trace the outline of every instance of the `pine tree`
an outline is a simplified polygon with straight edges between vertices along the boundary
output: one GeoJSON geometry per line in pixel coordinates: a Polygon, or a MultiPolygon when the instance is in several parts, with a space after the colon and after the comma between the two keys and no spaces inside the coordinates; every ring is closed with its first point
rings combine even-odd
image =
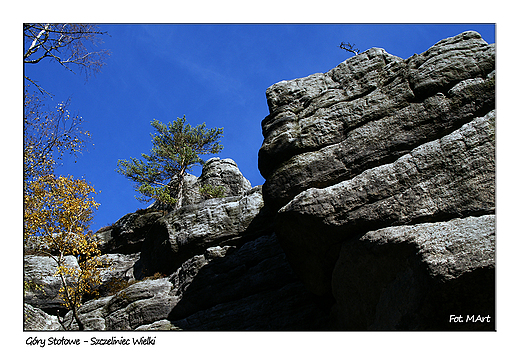
{"type": "Polygon", "coordinates": [[[154,200],[165,204],[171,208],[179,207],[182,194],[184,177],[196,164],[203,164],[204,160],[199,156],[207,154],[218,154],[223,148],[219,140],[223,133],[223,128],[215,128],[207,129],[205,123],[193,127],[187,123],[185,116],[172,122],[164,124],[157,120],[152,121],[151,124],[157,132],[151,135],[153,145],[150,154],[141,154],[143,159],[131,158],[127,160],[119,160],[117,172],[132,180],[136,185],[136,191],[141,194],[135,198],[143,202],[154,200]]]}

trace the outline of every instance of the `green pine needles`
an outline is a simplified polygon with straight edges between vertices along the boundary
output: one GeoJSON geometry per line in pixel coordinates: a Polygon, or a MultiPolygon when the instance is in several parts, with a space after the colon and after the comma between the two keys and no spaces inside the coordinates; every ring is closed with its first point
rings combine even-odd
{"type": "Polygon", "coordinates": [[[141,195],[136,197],[139,201],[146,202],[153,200],[175,207],[178,203],[181,196],[185,174],[192,169],[195,164],[203,164],[204,160],[199,157],[202,155],[219,153],[223,148],[219,140],[223,134],[223,128],[215,128],[207,129],[205,123],[193,127],[187,123],[185,116],[167,124],[164,124],[157,120],[152,121],[151,125],[156,129],[156,134],[151,134],[153,146],[149,155],[142,153],[142,159],[118,160],[116,171],[133,181],[136,185],[136,190],[141,195]]]}

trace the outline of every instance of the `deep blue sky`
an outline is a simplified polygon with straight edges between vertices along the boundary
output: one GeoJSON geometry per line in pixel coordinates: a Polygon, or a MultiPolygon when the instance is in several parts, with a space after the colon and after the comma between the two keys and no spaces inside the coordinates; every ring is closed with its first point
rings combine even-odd
{"type": "MultiPolygon", "coordinates": [[[[471,29],[479,32],[488,43],[495,43],[495,26],[491,24],[383,25],[302,24],[250,25],[178,25],[104,24],[99,28],[107,32],[100,47],[109,50],[111,54],[101,72],[86,82],[84,76],[72,73],[52,62],[26,66],[25,73],[54,95],[53,105],[71,97],[71,112],[79,114],[85,120],[83,127],[92,133],[92,142],[75,163],[73,159],[66,159],[57,174],[85,177],[100,192],[95,198],[101,205],[96,213],[92,227],[94,231],[117,220],[124,215],[147,206],[133,198],[136,194],[130,181],[115,172],[117,161],[149,152],[151,147],[150,134],[152,128],[149,123],[154,119],[166,122],[185,115],[192,126],[206,121],[207,127],[224,127],[223,150],[218,156],[235,160],[243,174],[255,186],[265,182],[257,168],[257,153],[262,143],[261,122],[268,112],[264,91],[272,84],[330,70],[352,55],[337,47],[342,41],[354,43],[362,51],[375,47],[384,48],[388,53],[404,58],[423,52],[440,40],[471,29]]],[[[200,168],[191,173],[200,174],[200,168]]]]}

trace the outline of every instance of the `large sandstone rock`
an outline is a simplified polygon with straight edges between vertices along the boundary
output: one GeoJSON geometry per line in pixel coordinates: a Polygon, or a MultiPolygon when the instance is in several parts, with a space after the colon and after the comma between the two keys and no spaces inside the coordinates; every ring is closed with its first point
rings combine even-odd
{"type": "Polygon", "coordinates": [[[245,237],[257,236],[262,232],[262,228],[269,227],[269,223],[261,223],[262,217],[260,213],[263,206],[261,187],[251,189],[246,195],[212,199],[196,204],[185,206],[158,220],[150,226],[143,243],[139,261],[134,265],[135,277],[140,278],[159,272],[169,275],[177,269],[184,261],[195,255],[203,253],[206,249],[234,239],[239,240],[245,237]]]}
{"type": "Polygon", "coordinates": [[[451,329],[446,314],[457,310],[453,305],[469,304],[465,311],[494,313],[494,257],[488,231],[495,225],[468,222],[469,230],[461,236],[455,232],[439,239],[439,243],[452,241],[463,248],[449,258],[459,258],[460,274],[449,281],[432,272],[433,266],[418,257],[430,242],[425,238],[397,242],[388,238],[374,239],[373,243],[389,253],[373,254],[375,249],[368,245],[368,237],[392,228],[430,224],[424,233],[447,229],[443,223],[456,223],[458,217],[467,222],[474,217],[495,214],[495,46],[485,42],[478,33],[470,31],[441,41],[425,52],[404,60],[376,47],[353,57],[326,73],[274,84],[266,92],[270,113],[262,123],[264,142],[259,153],[259,168],[266,180],[263,189],[265,205],[276,212],[275,230],[293,268],[311,291],[319,295],[332,295],[337,302],[332,311],[332,328],[340,329],[451,329]],[[437,305],[440,319],[434,317],[428,303],[437,305]],[[480,253],[472,247],[486,245],[487,251],[480,253]]]}
{"type": "MultiPolygon", "coordinates": [[[[45,311],[51,314],[55,314],[59,311],[63,315],[66,311],[63,305],[63,301],[59,295],[59,291],[62,286],[62,282],[60,278],[56,273],[57,269],[57,264],[50,256],[44,256],[26,255],[24,258],[24,280],[30,285],[29,289],[24,291],[24,300],[27,304],[45,311]]],[[[102,284],[96,287],[100,296],[107,296],[111,291],[113,281],[122,282],[134,281],[133,270],[133,266],[139,258],[139,254],[132,254],[128,255],[120,254],[105,254],[103,257],[108,266],[100,270],[102,284]]],[[[72,256],[65,256],[65,264],[72,267],[79,267],[76,258],[72,256]]],[[[86,299],[92,296],[85,296],[86,299]]]]}
{"type": "Polygon", "coordinates": [[[344,243],[333,272],[332,287],[337,303],[333,310],[334,327],[344,329],[399,330],[493,330],[495,325],[494,292],[495,277],[494,266],[495,244],[495,215],[486,215],[479,217],[470,217],[443,222],[418,224],[410,226],[389,227],[366,233],[363,237],[344,243]],[[467,321],[467,316],[478,315],[486,319],[482,321],[467,321]],[[456,316],[463,315],[463,322],[449,322],[452,315],[456,316]]]}
{"type": "MultiPolygon", "coordinates": [[[[89,301],[82,306],[79,311],[79,316],[84,324],[86,330],[133,330],[139,326],[153,323],[166,318],[171,309],[174,298],[169,294],[172,288],[172,284],[165,278],[151,280],[145,280],[134,283],[113,295],[89,301]]],[[[70,311],[64,319],[64,324],[68,324],[68,329],[73,330],[77,329],[77,325],[73,319],[70,311]]]]}
{"type": "MultiPolygon", "coordinates": [[[[86,302],[80,309],[80,316],[87,330],[288,330],[309,330],[326,329],[331,301],[320,298],[308,292],[292,271],[274,234],[259,237],[240,246],[230,245],[211,247],[183,262],[177,270],[167,277],[133,282],[115,294],[86,302]]],[[[65,319],[65,324],[70,324],[71,329],[78,329],[69,312],[65,319]]]]}
{"type": "Polygon", "coordinates": [[[225,196],[241,196],[252,188],[251,183],[243,176],[235,162],[231,159],[221,159],[216,157],[208,160],[205,163],[198,181],[200,188],[204,185],[219,186],[223,186],[225,189],[225,196]]]}
{"type": "MultiPolygon", "coordinates": [[[[207,185],[224,188],[224,196],[240,196],[252,188],[251,183],[241,173],[236,163],[231,159],[222,159],[215,157],[209,159],[204,163],[201,174],[198,178],[190,174],[186,174],[183,183],[183,190],[181,194],[180,205],[184,206],[201,203],[205,200],[204,196],[200,194],[199,189],[207,185]]],[[[154,203],[151,207],[157,209],[163,209],[160,203],[154,203]]]]}
{"type": "Polygon", "coordinates": [[[105,318],[106,330],[131,330],[143,324],[149,324],[166,318],[172,307],[175,298],[169,294],[173,285],[165,278],[162,279],[141,281],[130,286],[119,292],[111,299],[106,304],[105,309],[107,313],[105,318]]]}
{"type": "MultiPolygon", "coordinates": [[[[87,329],[92,330],[395,330],[494,330],[494,261],[495,98],[494,45],[488,44],[472,31],[438,42],[426,52],[404,60],[375,47],[349,59],[328,72],[272,85],[266,92],[270,113],[261,124],[265,140],[259,153],[259,167],[266,180],[265,186],[252,188],[232,160],[214,158],[207,161],[200,177],[186,175],[180,209],[170,211],[157,204],[127,215],[96,234],[104,253],[113,263],[112,268],[102,270],[101,297],[86,301],[78,312],[87,329]],[[204,185],[225,186],[226,197],[206,200],[198,191],[204,185]],[[456,324],[449,317],[461,315],[467,321],[456,324]]],[[[42,311],[56,311],[58,281],[48,260],[35,256],[25,257],[25,279],[43,286],[49,294],[26,293],[27,329],[57,329],[56,318],[42,311]]],[[[77,328],[69,311],[64,323],[77,328]]]]}
{"type": "Polygon", "coordinates": [[[494,213],[495,154],[494,145],[494,111],[483,117],[477,118],[447,136],[421,145],[392,163],[369,169],[351,179],[323,189],[311,188],[301,193],[279,211],[277,219],[277,229],[286,247],[288,256],[303,279],[307,281],[312,290],[320,294],[329,292],[331,271],[338,252],[338,243],[367,231],[389,226],[447,219],[454,217],[494,213]]]}
{"type": "Polygon", "coordinates": [[[95,234],[100,250],[105,253],[122,254],[134,254],[140,252],[146,234],[151,224],[156,220],[164,215],[164,212],[154,210],[142,209],[124,216],[110,226],[102,229],[95,234]]]}
{"type": "MultiPolygon", "coordinates": [[[[176,326],[185,330],[312,330],[326,329],[328,320],[327,302],[323,307],[324,300],[308,292],[292,271],[279,244],[275,235],[271,234],[259,237],[236,248],[208,250],[205,256],[197,260],[200,267],[188,287],[176,282],[180,286],[176,294],[180,297],[180,301],[173,309],[168,319],[176,326]],[[223,253],[227,255],[216,258],[210,256],[223,253]]],[[[190,274],[183,270],[176,276],[190,274]]]]}
{"type": "MultiPolygon", "coordinates": [[[[226,184],[233,196],[198,201],[162,215],[155,215],[158,211],[152,209],[142,210],[124,217],[116,223],[118,231],[114,239],[100,232],[98,237],[104,244],[104,250],[126,252],[106,255],[113,264],[111,268],[102,270],[101,298],[85,301],[78,314],[88,330],[259,330],[309,330],[326,328],[332,299],[322,298],[310,293],[292,271],[276,236],[272,231],[273,225],[272,214],[264,207],[261,185],[252,189],[246,179],[236,179],[236,165],[230,161],[214,159],[206,163],[215,167],[205,170],[199,180],[205,183],[226,184]],[[211,175],[211,171],[220,173],[211,175]]],[[[67,328],[78,329],[70,311],[64,320],[67,328]]]]}
{"type": "Polygon", "coordinates": [[[268,205],[279,208],[287,203],[300,192],[312,187],[325,187],[350,178],[367,169],[393,161],[425,142],[436,139],[457,129],[474,118],[485,114],[494,108],[494,45],[487,45],[476,32],[469,32],[439,43],[422,55],[403,60],[377,48],[371,49],[344,62],[327,73],[275,84],[266,91],[270,112],[262,123],[264,142],[259,153],[259,169],[267,181],[264,185],[264,197],[268,205]],[[427,82],[423,84],[420,79],[425,77],[427,82]],[[431,73],[431,78],[426,76],[427,72],[431,73]]]}

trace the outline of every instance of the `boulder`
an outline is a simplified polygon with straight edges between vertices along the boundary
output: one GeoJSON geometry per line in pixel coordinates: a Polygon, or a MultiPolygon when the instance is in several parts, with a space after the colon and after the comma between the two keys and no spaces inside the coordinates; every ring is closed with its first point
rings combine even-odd
{"type": "Polygon", "coordinates": [[[53,316],[48,314],[40,309],[32,306],[30,304],[24,303],[24,330],[33,330],[37,331],[52,330],[64,330],[59,323],[57,316],[53,316]]]}
{"type": "MultiPolygon", "coordinates": [[[[89,301],[82,305],[79,310],[79,316],[84,324],[86,330],[133,330],[139,326],[152,323],[166,318],[171,309],[174,298],[168,294],[172,288],[172,284],[165,278],[158,279],[150,279],[137,282],[132,284],[113,295],[89,301]]],[[[67,326],[68,330],[78,330],[76,322],[72,319],[72,311],[65,316],[64,322],[67,326]]]]}
{"type": "Polygon", "coordinates": [[[97,288],[98,296],[106,296],[112,294],[128,283],[135,281],[134,272],[134,266],[140,257],[140,253],[133,254],[106,254],[104,255],[107,267],[101,269],[101,283],[97,288]]]}
{"type": "Polygon", "coordinates": [[[141,209],[135,212],[127,214],[110,226],[104,228],[95,233],[95,237],[98,243],[100,249],[103,253],[118,254],[134,254],[140,252],[146,233],[153,222],[164,215],[164,211],[159,211],[152,209],[141,209]]]}
{"type": "MultiPolygon", "coordinates": [[[[223,192],[225,197],[236,196],[241,196],[252,188],[251,183],[243,176],[236,163],[231,159],[222,159],[214,157],[207,160],[203,165],[201,174],[198,178],[190,174],[186,174],[184,178],[183,187],[181,195],[180,206],[186,206],[200,203],[208,198],[199,192],[199,189],[207,185],[215,187],[223,187],[223,192]]],[[[161,204],[156,202],[149,208],[160,210],[169,209],[161,204]]]]}
{"type": "Polygon", "coordinates": [[[181,329],[174,326],[167,320],[160,320],[151,324],[139,326],[134,330],[142,330],[146,331],[151,330],[157,330],[161,331],[168,330],[181,330],[181,329]]]}
{"type": "Polygon", "coordinates": [[[223,186],[225,189],[224,196],[241,196],[252,188],[251,183],[241,173],[236,163],[231,159],[222,159],[215,157],[206,161],[204,165],[200,176],[198,179],[199,188],[205,185],[218,186],[223,186]]]}
{"type": "Polygon", "coordinates": [[[400,330],[495,330],[494,292],[495,276],[494,262],[495,246],[495,215],[486,215],[478,217],[457,218],[446,222],[428,223],[405,226],[389,227],[366,233],[359,239],[348,241],[343,244],[333,272],[332,285],[335,298],[337,302],[333,309],[334,328],[343,329],[400,330]],[[480,315],[484,321],[466,321],[473,315],[480,315]],[[449,317],[463,315],[463,322],[455,322],[449,317]]]}
{"type": "Polygon", "coordinates": [[[174,301],[174,297],[169,294],[173,285],[165,278],[154,280],[145,280],[135,283],[119,292],[108,301],[104,308],[106,312],[105,320],[106,324],[106,330],[132,330],[141,325],[145,324],[149,324],[166,318],[170,311],[174,301]]]}
{"type": "MultiPolygon", "coordinates": [[[[31,306],[38,308],[48,313],[53,314],[60,310],[65,310],[62,299],[59,296],[59,291],[62,285],[60,277],[56,275],[57,265],[55,261],[50,256],[24,255],[24,282],[28,283],[29,289],[24,291],[24,302],[31,306]]],[[[72,256],[65,256],[65,265],[77,268],[78,264],[76,258],[72,256]]]]}

